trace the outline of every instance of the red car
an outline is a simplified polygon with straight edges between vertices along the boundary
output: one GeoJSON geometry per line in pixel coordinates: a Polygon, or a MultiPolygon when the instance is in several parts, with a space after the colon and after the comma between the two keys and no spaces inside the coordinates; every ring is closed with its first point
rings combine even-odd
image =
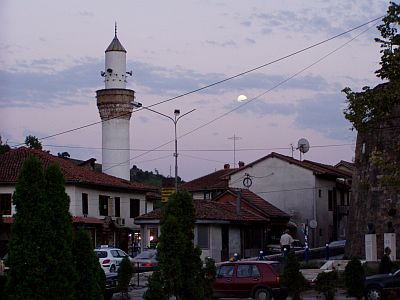
{"type": "Polygon", "coordinates": [[[288,293],[286,288],[281,285],[281,279],[280,275],[282,270],[282,266],[279,262],[273,261],[238,261],[234,262],[228,262],[220,264],[217,268],[216,278],[213,284],[213,298],[254,298],[257,300],[265,299],[269,300],[273,298],[277,300],[282,300],[287,298],[288,293]]]}

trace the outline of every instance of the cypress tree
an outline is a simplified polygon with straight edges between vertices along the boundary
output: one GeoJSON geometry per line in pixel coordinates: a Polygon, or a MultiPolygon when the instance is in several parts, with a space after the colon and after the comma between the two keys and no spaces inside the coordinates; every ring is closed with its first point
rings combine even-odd
{"type": "Polygon", "coordinates": [[[306,280],[300,271],[300,265],[294,251],[289,251],[286,265],[284,269],[283,276],[283,283],[288,289],[289,295],[291,295],[294,300],[300,300],[300,293],[306,288],[307,284],[306,280]]]}
{"type": "MultiPolygon", "coordinates": [[[[195,220],[195,211],[190,193],[184,192],[178,192],[171,196],[166,206],[161,218],[161,233],[157,250],[158,265],[159,271],[152,285],[148,285],[150,290],[152,286],[163,289],[165,294],[169,296],[175,295],[177,299],[192,299],[190,300],[204,299],[204,278],[202,268],[202,262],[200,258],[201,250],[193,245],[195,220]]],[[[151,289],[145,299],[151,299],[152,292],[151,289]]]]}
{"type": "Polygon", "coordinates": [[[69,213],[69,198],[65,192],[63,174],[58,166],[52,164],[44,173],[42,165],[36,157],[30,156],[24,163],[21,170],[13,197],[13,202],[16,207],[10,243],[9,259],[10,271],[8,278],[7,291],[11,299],[74,299],[74,292],[73,285],[75,278],[75,271],[73,267],[71,251],[72,243],[72,230],[71,217],[69,213]]]}
{"type": "Polygon", "coordinates": [[[120,264],[118,271],[118,288],[121,293],[121,298],[124,299],[129,299],[128,290],[129,292],[129,286],[133,273],[134,270],[131,262],[129,258],[128,257],[124,257],[120,264]]]}
{"type": "Polygon", "coordinates": [[[361,299],[363,295],[364,288],[365,272],[360,260],[356,257],[352,257],[346,266],[344,271],[345,283],[348,295],[356,298],[361,299]]]}
{"type": "Polygon", "coordinates": [[[76,292],[76,299],[89,300],[94,300],[103,299],[104,287],[105,281],[104,272],[100,265],[97,257],[93,249],[91,238],[87,231],[80,227],[75,233],[73,243],[73,260],[77,275],[77,280],[74,288],[76,292]]]}

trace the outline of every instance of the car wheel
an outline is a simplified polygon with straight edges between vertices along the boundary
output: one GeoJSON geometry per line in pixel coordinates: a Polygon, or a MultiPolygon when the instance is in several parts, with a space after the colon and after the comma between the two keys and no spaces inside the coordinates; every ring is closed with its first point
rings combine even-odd
{"type": "Polygon", "coordinates": [[[368,289],[366,293],[366,300],[382,300],[383,298],[382,290],[378,287],[372,287],[368,289]]]}
{"type": "Polygon", "coordinates": [[[116,272],[116,267],[117,266],[113,265],[111,266],[109,271],[112,273],[116,272]]]}
{"type": "Polygon", "coordinates": [[[257,289],[255,293],[255,299],[258,300],[271,300],[271,294],[269,290],[265,288],[259,288],[261,289],[257,289]]]}

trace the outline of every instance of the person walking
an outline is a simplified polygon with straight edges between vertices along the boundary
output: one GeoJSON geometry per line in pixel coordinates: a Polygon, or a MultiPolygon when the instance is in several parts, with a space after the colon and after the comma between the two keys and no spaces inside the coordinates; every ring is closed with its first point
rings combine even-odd
{"type": "Polygon", "coordinates": [[[282,252],[286,252],[287,253],[289,252],[293,242],[295,241],[289,233],[289,229],[286,229],[282,235],[280,239],[280,244],[282,252]]]}
{"type": "Polygon", "coordinates": [[[381,260],[379,267],[379,270],[380,274],[386,274],[391,273],[394,266],[395,266],[390,257],[391,251],[390,247],[386,247],[384,250],[384,255],[381,260]]]}

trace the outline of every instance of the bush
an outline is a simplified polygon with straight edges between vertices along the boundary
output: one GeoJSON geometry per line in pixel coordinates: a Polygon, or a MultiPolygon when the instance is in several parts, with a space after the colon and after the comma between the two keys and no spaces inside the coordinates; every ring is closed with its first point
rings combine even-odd
{"type": "Polygon", "coordinates": [[[288,258],[287,263],[284,269],[283,276],[283,283],[288,289],[289,295],[291,295],[294,300],[300,300],[300,293],[305,290],[308,283],[300,271],[300,265],[294,251],[290,251],[288,254],[288,258]]]}
{"type": "Polygon", "coordinates": [[[153,272],[153,273],[149,278],[147,286],[148,287],[144,294],[143,295],[143,299],[146,300],[168,300],[169,296],[165,291],[163,284],[163,280],[161,279],[161,275],[160,271],[157,270],[153,272]]]}
{"type": "Polygon", "coordinates": [[[208,257],[205,260],[205,267],[203,268],[204,276],[204,293],[205,299],[212,299],[213,289],[212,290],[212,285],[216,277],[216,269],[215,262],[212,258],[208,257]]]}
{"type": "Polygon", "coordinates": [[[120,264],[118,271],[118,288],[121,293],[121,298],[125,299],[129,299],[128,292],[129,285],[134,271],[132,264],[129,258],[128,257],[124,257],[120,264]]]}
{"type": "Polygon", "coordinates": [[[336,290],[336,283],[338,279],[338,275],[336,271],[332,271],[330,272],[324,272],[320,273],[317,277],[315,289],[319,292],[323,293],[326,299],[327,300],[333,300],[336,290]]]}
{"type": "Polygon", "coordinates": [[[363,266],[361,264],[360,260],[357,258],[353,257],[346,266],[344,274],[345,276],[345,284],[347,291],[348,295],[354,297],[358,298],[362,298],[363,294],[365,275],[363,266]]]}

